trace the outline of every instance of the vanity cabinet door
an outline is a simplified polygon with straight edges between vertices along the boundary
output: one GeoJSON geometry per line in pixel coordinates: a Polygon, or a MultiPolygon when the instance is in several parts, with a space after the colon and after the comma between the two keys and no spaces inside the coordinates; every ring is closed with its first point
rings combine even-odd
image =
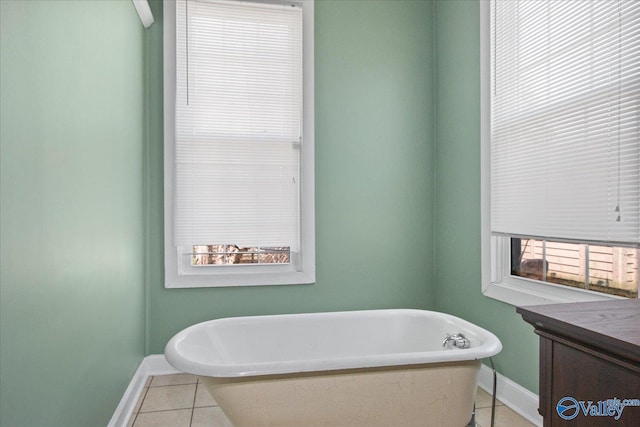
{"type": "Polygon", "coordinates": [[[632,364],[615,358],[596,350],[573,343],[550,339],[541,336],[541,354],[540,411],[544,418],[544,426],[597,426],[636,427],[640,425],[640,407],[626,407],[616,410],[615,399],[640,399],[640,368],[632,364]]]}

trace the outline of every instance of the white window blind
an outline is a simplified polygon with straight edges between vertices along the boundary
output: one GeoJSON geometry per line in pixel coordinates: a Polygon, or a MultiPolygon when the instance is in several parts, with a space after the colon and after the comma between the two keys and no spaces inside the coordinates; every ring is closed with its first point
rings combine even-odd
{"type": "Polygon", "coordinates": [[[636,244],[640,243],[640,2],[632,0],[578,1],[520,1],[492,1],[490,14],[491,18],[491,225],[493,234],[548,237],[571,240],[636,244]]]}
{"type": "Polygon", "coordinates": [[[196,0],[177,0],[176,5],[176,86],[174,244],[178,246],[217,244],[231,244],[250,247],[287,246],[297,252],[299,243],[300,147],[302,140],[302,8],[291,3],[196,0]]]}

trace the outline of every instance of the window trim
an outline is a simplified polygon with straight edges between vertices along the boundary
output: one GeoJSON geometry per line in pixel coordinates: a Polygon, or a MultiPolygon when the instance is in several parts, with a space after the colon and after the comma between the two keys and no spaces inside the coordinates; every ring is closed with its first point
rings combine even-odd
{"type": "Polygon", "coordinates": [[[597,292],[569,287],[510,275],[510,252],[509,237],[491,236],[490,185],[490,84],[490,1],[480,1],[480,113],[481,135],[481,291],[484,296],[516,306],[560,303],[597,301],[626,298],[597,292]]]}
{"type": "Polygon", "coordinates": [[[174,160],[173,152],[175,129],[175,82],[176,70],[175,59],[176,55],[175,40],[176,22],[174,1],[164,0],[163,26],[164,118],[164,220],[165,288],[221,287],[308,284],[315,283],[315,205],[314,162],[314,0],[303,0],[303,141],[300,154],[301,168],[300,199],[300,251],[298,263],[293,270],[291,264],[267,265],[224,266],[208,266],[186,269],[180,263],[179,248],[171,244],[173,232],[174,160]]]}

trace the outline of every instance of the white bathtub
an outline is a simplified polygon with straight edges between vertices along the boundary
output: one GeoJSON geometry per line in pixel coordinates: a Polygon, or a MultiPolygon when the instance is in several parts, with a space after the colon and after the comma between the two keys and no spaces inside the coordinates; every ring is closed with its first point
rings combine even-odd
{"type": "Polygon", "coordinates": [[[168,361],[178,370],[201,376],[204,384],[235,427],[284,426],[300,427],[315,426],[385,426],[465,426],[471,417],[481,359],[500,353],[502,346],[497,337],[490,332],[454,316],[431,311],[401,309],[226,318],[199,323],[180,332],[167,343],[165,354],[168,361]],[[442,344],[447,334],[462,333],[470,340],[470,349],[443,349],[442,344]]]}

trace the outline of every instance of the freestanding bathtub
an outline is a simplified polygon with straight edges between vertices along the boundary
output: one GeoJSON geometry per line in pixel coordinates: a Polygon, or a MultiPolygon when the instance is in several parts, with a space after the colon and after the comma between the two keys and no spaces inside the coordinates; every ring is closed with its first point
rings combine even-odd
{"type": "Polygon", "coordinates": [[[300,427],[320,426],[335,427],[411,426],[464,427],[471,419],[481,359],[500,353],[502,345],[495,335],[460,318],[432,311],[400,309],[224,318],[196,324],[176,334],[168,343],[165,350],[166,359],[176,368],[184,372],[199,375],[205,386],[235,427],[285,426],[300,427]],[[447,334],[463,333],[470,342],[469,348],[442,347],[447,334]]]}

